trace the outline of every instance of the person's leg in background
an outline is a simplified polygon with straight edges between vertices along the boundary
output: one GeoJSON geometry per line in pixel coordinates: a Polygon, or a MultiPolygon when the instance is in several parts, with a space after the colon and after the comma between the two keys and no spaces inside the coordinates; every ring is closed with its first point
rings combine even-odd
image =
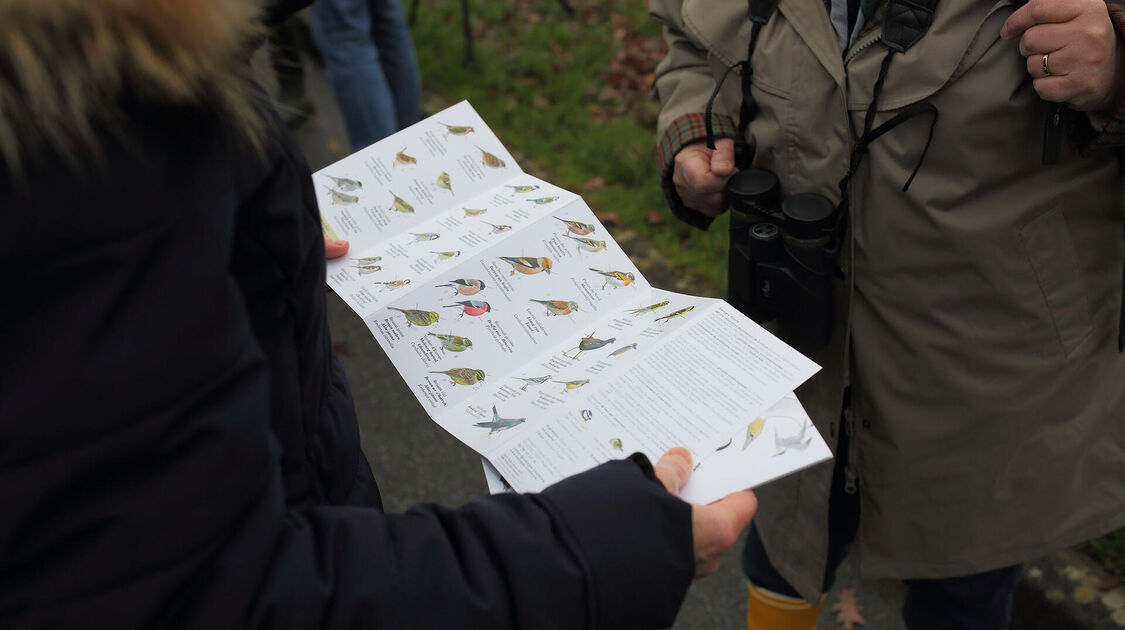
{"type": "MultiPolygon", "coordinates": [[[[747,630],[815,630],[822,602],[814,604],[803,600],[775,568],[766,555],[759,533],[752,522],[743,553],[743,569],[748,581],[747,630]]],[[[824,592],[831,590],[836,571],[845,558],[857,533],[859,518],[859,494],[846,492],[844,488],[844,469],[847,457],[837,456],[834,466],[832,485],[829,502],[829,540],[824,592]]],[[[848,453],[848,438],[842,430],[838,442],[837,454],[848,453]]]]}
{"type": "Polygon", "coordinates": [[[957,578],[905,580],[908,590],[903,610],[903,617],[908,630],[1005,630],[1010,626],[1012,597],[1014,590],[1022,575],[1022,564],[957,578]]]}
{"type": "Polygon", "coordinates": [[[397,118],[392,94],[381,64],[379,53],[372,39],[372,23],[368,0],[316,0],[311,9],[311,24],[314,37],[324,59],[326,76],[333,89],[345,123],[353,150],[361,149],[397,131],[397,118]]]}
{"type": "Polygon", "coordinates": [[[395,111],[397,131],[417,122],[421,119],[420,73],[413,43],[399,0],[368,0],[371,14],[371,35],[379,53],[379,60],[391,94],[395,111]]]}

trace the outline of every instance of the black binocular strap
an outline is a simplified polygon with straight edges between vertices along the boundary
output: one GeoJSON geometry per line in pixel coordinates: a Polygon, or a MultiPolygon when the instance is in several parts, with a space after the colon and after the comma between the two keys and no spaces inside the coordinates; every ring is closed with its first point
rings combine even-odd
{"type": "Polygon", "coordinates": [[[739,139],[744,138],[749,125],[757,113],[757,105],[751,91],[753,70],[750,61],[762,27],[766,24],[776,10],[779,0],[748,0],[748,18],[752,25],[751,34],[747,51],[746,59],[728,67],[718,82],[706,105],[705,112],[705,127],[708,148],[714,150],[715,146],[712,118],[712,108],[722,86],[730,72],[736,68],[742,68],[741,86],[742,98],[737,129],[739,139]]]}

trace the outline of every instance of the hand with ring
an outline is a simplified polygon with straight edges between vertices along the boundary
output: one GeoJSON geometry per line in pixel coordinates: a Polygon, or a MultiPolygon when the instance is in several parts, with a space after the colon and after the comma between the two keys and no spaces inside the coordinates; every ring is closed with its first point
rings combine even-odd
{"type": "Polygon", "coordinates": [[[1047,101],[1065,103],[1075,110],[1112,112],[1125,96],[1125,47],[1110,16],[1105,0],[1031,0],[1008,18],[1001,31],[1001,37],[1008,40],[1019,38],[1019,53],[1027,58],[1027,69],[1037,93],[1047,101]]]}

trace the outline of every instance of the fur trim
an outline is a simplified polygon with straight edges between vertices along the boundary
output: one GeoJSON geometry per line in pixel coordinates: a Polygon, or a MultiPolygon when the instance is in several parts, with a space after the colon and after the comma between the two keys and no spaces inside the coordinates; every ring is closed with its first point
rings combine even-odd
{"type": "Polygon", "coordinates": [[[123,99],[171,105],[206,105],[215,108],[236,127],[254,135],[262,128],[251,102],[248,63],[250,42],[259,36],[260,3],[249,0],[0,0],[0,158],[15,172],[26,159],[46,148],[65,156],[97,149],[96,127],[119,118],[123,99]]]}

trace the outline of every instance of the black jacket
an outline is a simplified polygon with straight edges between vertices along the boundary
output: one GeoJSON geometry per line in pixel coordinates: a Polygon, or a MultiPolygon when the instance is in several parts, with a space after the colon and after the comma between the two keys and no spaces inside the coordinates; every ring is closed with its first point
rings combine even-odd
{"type": "Polygon", "coordinates": [[[94,128],[96,142],[77,151],[52,142],[19,167],[0,168],[0,537],[0,627],[377,628],[650,628],[670,625],[693,574],[690,506],[668,495],[635,460],[607,464],[534,495],[481,498],[458,509],[423,505],[403,514],[384,515],[358,442],[355,416],[344,379],[333,358],[325,319],[323,242],[309,172],[297,149],[272,118],[260,153],[231,138],[230,128],[203,105],[170,105],[122,96],[94,128]]]}

